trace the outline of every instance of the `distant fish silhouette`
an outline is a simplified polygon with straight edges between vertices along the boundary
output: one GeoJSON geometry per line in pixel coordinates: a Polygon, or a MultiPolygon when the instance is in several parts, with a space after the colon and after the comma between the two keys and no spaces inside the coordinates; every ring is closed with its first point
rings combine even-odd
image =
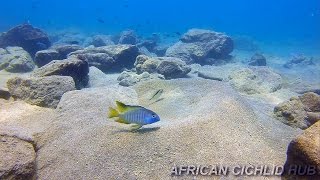
{"type": "Polygon", "coordinates": [[[176,35],[181,36],[181,33],[179,32],[175,32],[176,35]]]}
{"type": "Polygon", "coordinates": [[[162,94],[164,91],[163,89],[158,89],[160,90],[157,90],[149,100],[155,100],[159,99],[159,98],[162,94]]]}
{"type": "Polygon", "coordinates": [[[100,23],[104,24],[106,22],[101,18],[97,18],[97,21],[100,23]]]}

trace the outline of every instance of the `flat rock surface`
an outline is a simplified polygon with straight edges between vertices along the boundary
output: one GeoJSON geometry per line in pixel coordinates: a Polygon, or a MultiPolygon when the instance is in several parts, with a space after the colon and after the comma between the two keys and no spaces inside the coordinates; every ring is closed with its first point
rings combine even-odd
{"type": "Polygon", "coordinates": [[[237,93],[227,84],[210,80],[192,79],[179,79],[167,81],[157,80],[139,84],[134,86],[136,93],[133,89],[117,86],[86,89],[65,93],[58,106],[53,124],[47,131],[39,136],[37,143],[40,148],[37,155],[38,179],[103,179],[107,177],[113,179],[171,179],[170,172],[173,165],[201,164],[222,164],[226,165],[243,164],[271,164],[284,165],[287,145],[300,132],[271,118],[260,119],[264,115],[257,115],[257,110],[253,109],[245,99],[237,93]],[[119,100],[129,104],[139,104],[157,112],[161,118],[160,122],[147,126],[135,133],[129,132],[129,126],[116,123],[107,118],[108,107],[115,106],[114,100],[119,100]],[[159,89],[164,89],[157,102],[150,101],[150,97],[159,89]]]}

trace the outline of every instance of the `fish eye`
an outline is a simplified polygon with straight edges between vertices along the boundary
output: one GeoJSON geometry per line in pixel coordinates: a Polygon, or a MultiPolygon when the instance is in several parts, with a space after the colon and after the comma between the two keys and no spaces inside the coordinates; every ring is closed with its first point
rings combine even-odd
{"type": "Polygon", "coordinates": [[[157,116],[154,114],[153,113],[152,118],[155,118],[157,116]]]}

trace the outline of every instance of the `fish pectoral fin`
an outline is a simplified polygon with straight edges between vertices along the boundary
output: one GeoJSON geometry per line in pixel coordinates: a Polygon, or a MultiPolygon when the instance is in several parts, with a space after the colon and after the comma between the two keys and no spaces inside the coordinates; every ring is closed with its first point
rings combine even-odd
{"type": "Polygon", "coordinates": [[[121,118],[119,118],[116,120],[114,121],[120,123],[125,124],[131,124],[125,120],[121,118]]]}
{"type": "Polygon", "coordinates": [[[136,124],[131,126],[131,130],[129,131],[135,131],[141,128],[142,126],[143,125],[136,124]]]}

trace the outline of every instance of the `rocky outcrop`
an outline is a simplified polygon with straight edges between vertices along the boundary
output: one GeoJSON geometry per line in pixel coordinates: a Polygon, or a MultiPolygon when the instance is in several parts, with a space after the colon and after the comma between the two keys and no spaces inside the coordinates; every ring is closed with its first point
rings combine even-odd
{"type": "Polygon", "coordinates": [[[76,89],[75,84],[72,77],[66,76],[50,76],[46,77],[36,77],[24,78],[16,77],[8,80],[7,86],[12,97],[16,99],[20,99],[30,104],[45,107],[55,108],[59,102],[62,95],[66,92],[71,91],[76,89]]]}
{"type": "Polygon", "coordinates": [[[265,66],[267,65],[266,60],[266,58],[261,54],[257,53],[255,54],[251,57],[251,61],[249,63],[250,66],[265,66]]]}
{"type": "Polygon", "coordinates": [[[36,154],[34,148],[32,144],[15,137],[12,137],[4,135],[0,135],[0,179],[4,179],[25,180],[30,180],[35,178],[35,164],[36,154]]]}
{"type": "Polygon", "coordinates": [[[125,71],[121,73],[117,80],[119,81],[119,85],[127,87],[132,86],[140,82],[143,82],[148,81],[154,79],[164,79],[164,77],[162,75],[158,74],[151,74],[147,72],[144,72],[140,74],[136,74],[135,72],[131,72],[125,71]]]}
{"type": "Polygon", "coordinates": [[[56,60],[52,61],[48,64],[36,70],[33,74],[33,76],[40,77],[50,76],[54,75],[65,76],[71,76],[73,79],[75,83],[77,88],[80,89],[86,86],[88,82],[88,78],[89,68],[88,63],[85,61],[74,58],[68,58],[70,59],[60,60],[56,60]]]}
{"type": "Polygon", "coordinates": [[[123,31],[120,35],[119,42],[117,43],[122,44],[127,44],[134,45],[138,43],[138,39],[137,36],[134,31],[130,30],[126,31],[123,31]]]}
{"type": "Polygon", "coordinates": [[[253,67],[251,68],[242,68],[235,71],[229,76],[230,81],[231,85],[241,92],[248,94],[249,94],[272,93],[282,88],[282,79],[280,75],[274,72],[269,68],[265,67],[253,67]]]}
{"type": "Polygon", "coordinates": [[[20,47],[8,47],[5,49],[0,48],[0,70],[4,69],[9,72],[18,73],[28,72],[33,70],[35,66],[31,57],[28,52],[27,52],[20,47]]]}
{"type": "Polygon", "coordinates": [[[302,134],[292,141],[288,147],[287,154],[287,160],[285,166],[286,171],[282,174],[289,179],[291,178],[308,179],[319,179],[320,177],[320,134],[320,122],[316,123],[307,129],[302,134]],[[314,170],[309,172],[308,176],[306,173],[301,176],[295,175],[294,170],[298,168],[299,165],[302,170],[298,172],[307,172],[308,167],[314,170]]]}
{"type": "Polygon", "coordinates": [[[45,65],[54,60],[61,60],[66,59],[69,53],[79,50],[83,49],[83,48],[77,45],[56,45],[47,50],[38,51],[35,56],[34,60],[38,67],[41,67],[45,65]]]}
{"type": "Polygon", "coordinates": [[[130,45],[113,45],[109,46],[106,46],[94,48],[87,48],[83,50],[80,50],[70,53],[69,57],[70,56],[74,56],[82,60],[84,60],[88,62],[90,66],[94,66],[102,70],[103,71],[116,71],[120,70],[124,68],[132,68],[136,58],[139,54],[139,50],[136,46],[130,45]]]}
{"type": "Polygon", "coordinates": [[[314,65],[313,58],[309,58],[301,54],[295,54],[288,62],[284,64],[285,69],[286,68],[301,67],[302,67],[310,65],[314,65]]]}
{"type": "Polygon", "coordinates": [[[90,41],[88,45],[92,45],[96,47],[106,46],[110,45],[114,45],[116,44],[112,41],[112,37],[107,35],[95,35],[94,37],[93,35],[91,42],[90,41]]]}
{"type": "Polygon", "coordinates": [[[11,96],[8,90],[6,89],[0,88],[0,98],[8,100],[10,97],[11,96]]]}
{"type": "Polygon", "coordinates": [[[305,93],[304,95],[297,97],[293,97],[288,101],[281,103],[274,108],[274,112],[278,119],[284,123],[293,127],[304,129],[308,128],[310,126],[320,120],[320,96],[314,93],[310,92],[309,93],[305,93]]]}
{"type": "Polygon", "coordinates": [[[138,74],[145,72],[152,73],[158,73],[163,75],[167,79],[179,78],[184,77],[191,71],[191,68],[183,61],[178,58],[168,57],[153,57],[153,58],[143,55],[141,55],[137,57],[135,64],[136,70],[138,74]]]}
{"type": "Polygon", "coordinates": [[[13,28],[8,31],[8,32],[1,34],[0,39],[0,48],[4,48],[10,46],[17,46],[21,47],[25,50],[32,56],[34,56],[37,51],[49,48],[51,45],[51,43],[49,39],[47,34],[41,30],[37,28],[34,28],[32,25],[28,24],[24,24],[13,28]]]}
{"type": "MultiPolygon", "coordinates": [[[[185,34],[181,37],[179,42],[172,46],[168,48],[166,52],[166,56],[172,57],[176,57],[180,58],[188,64],[197,63],[202,64],[206,64],[206,59],[210,59],[209,58],[218,60],[221,59],[227,59],[229,54],[233,51],[233,42],[231,38],[225,34],[212,31],[208,30],[196,29],[191,29],[185,34]]],[[[210,62],[214,62],[212,59],[210,62]]]]}

